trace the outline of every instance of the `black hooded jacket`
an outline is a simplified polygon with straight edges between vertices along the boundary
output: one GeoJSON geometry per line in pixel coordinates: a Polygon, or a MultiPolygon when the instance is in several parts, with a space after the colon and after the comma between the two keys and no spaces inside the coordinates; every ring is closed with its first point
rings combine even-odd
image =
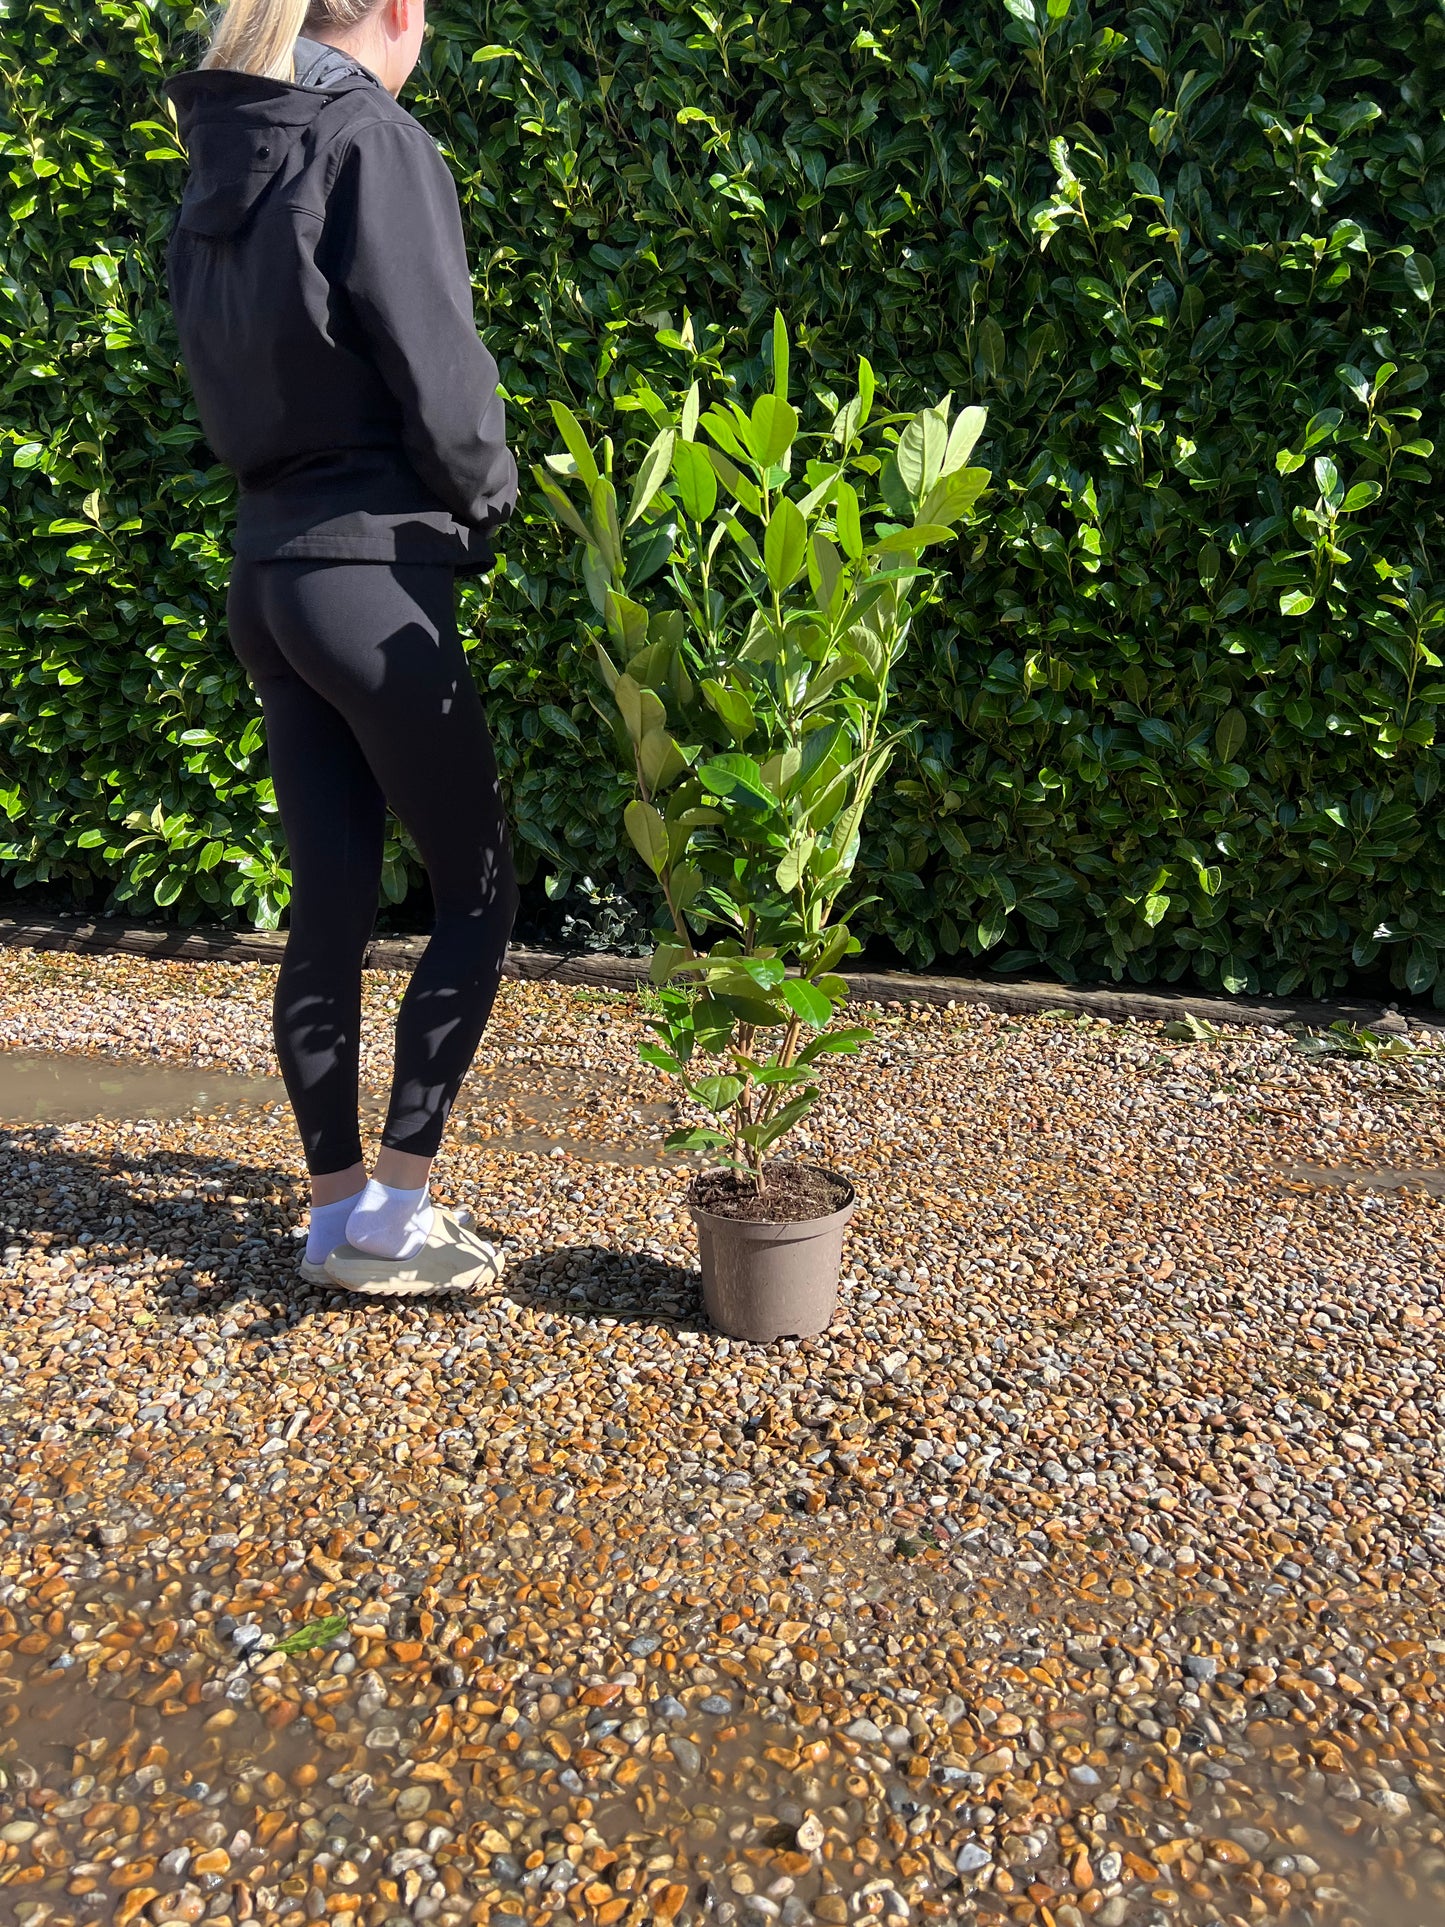
{"type": "Polygon", "coordinates": [[[330,47],[299,40],[294,85],[218,68],[184,73],[167,83],[192,167],[167,256],[172,305],[202,424],[213,451],[240,481],[235,547],[241,557],[447,562],[469,572],[489,566],[497,528],[512,511],[517,485],[493,358],[478,338],[455,184],[433,140],[365,69],[330,47]]]}

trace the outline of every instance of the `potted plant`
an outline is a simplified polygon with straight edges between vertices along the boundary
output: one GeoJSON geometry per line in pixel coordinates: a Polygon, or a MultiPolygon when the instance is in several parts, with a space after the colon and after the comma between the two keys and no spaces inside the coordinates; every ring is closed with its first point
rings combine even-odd
{"type": "Polygon", "coordinates": [[[771,385],[746,397],[722,376],[711,400],[695,384],[670,400],[643,383],[627,400],[656,430],[624,489],[609,438],[594,448],[568,408],[552,404],[564,448],[534,473],[557,521],[578,539],[602,687],[595,698],[634,786],[625,828],[659,887],[662,909],[650,971],[657,1002],[641,1058],[676,1078],[709,1120],[673,1133],[667,1144],[718,1154],[687,1197],[699,1234],[706,1312],[725,1333],[763,1341],[820,1331],[831,1318],[853,1189],[844,1176],[775,1153],[816,1104],[826,1061],[857,1050],[871,1032],[830,1026],[848,992],[836,966],[859,946],[846,921],[863,816],[897,744],[886,728],[890,681],[919,601],[937,576],[924,554],[953,547],[989,478],[968,461],[986,417],[978,406],[952,414],[948,397],[910,417],[874,417],[874,374],[862,360],[856,395],[834,411],[828,431],[808,439],[789,397],[789,336],[781,314],[773,321],[771,385]]]}

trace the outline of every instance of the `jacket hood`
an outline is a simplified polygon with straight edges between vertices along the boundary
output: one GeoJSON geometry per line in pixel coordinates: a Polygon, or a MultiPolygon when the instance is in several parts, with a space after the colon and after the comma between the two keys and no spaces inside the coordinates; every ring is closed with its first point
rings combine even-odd
{"type": "Polygon", "coordinates": [[[314,51],[331,57],[321,61],[311,56],[312,42],[298,42],[297,72],[321,75],[309,84],[295,84],[225,69],[203,69],[184,72],[165,83],[164,92],[176,107],[179,130],[190,161],[190,172],[179,215],[180,226],[208,236],[226,236],[239,229],[283,166],[295,142],[338,94],[380,86],[373,76],[328,48],[314,51]]]}

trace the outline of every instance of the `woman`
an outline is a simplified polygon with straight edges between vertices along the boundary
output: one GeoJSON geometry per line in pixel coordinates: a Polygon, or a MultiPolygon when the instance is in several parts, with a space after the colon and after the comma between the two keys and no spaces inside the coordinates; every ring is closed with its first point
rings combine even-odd
{"type": "Polygon", "coordinates": [[[240,485],[228,618],[232,643],[261,697],[272,777],[293,873],[290,934],[274,997],[276,1046],[312,1180],[312,1207],[302,1273],[378,1294],[467,1285],[501,1272],[497,1250],[427,1199],[430,1163],[491,1009],[515,912],[516,889],[493,751],[454,621],[454,574],[485,569],[517,493],[494,362],[477,337],[456,189],[434,142],[394,99],[415,66],[424,26],[422,0],[231,0],[200,68],[168,83],[192,167],[168,257],[172,304],[204,431],[240,485]],[[373,1176],[366,1176],[357,1116],[362,961],[376,909],[388,804],[414,838],[434,892],[436,927],[399,1009],[391,1102],[373,1176]]]}

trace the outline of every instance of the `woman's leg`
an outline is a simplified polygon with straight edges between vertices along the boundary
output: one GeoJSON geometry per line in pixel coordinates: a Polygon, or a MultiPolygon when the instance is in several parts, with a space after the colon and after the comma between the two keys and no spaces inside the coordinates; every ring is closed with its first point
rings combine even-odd
{"type": "Polygon", "coordinates": [[[410,832],[427,872],[436,908],[435,930],[412,976],[397,1019],[395,1075],[377,1175],[383,1184],[420,1189],[492,1007],[517,906],[516,886],[495,760],[480,701],[456,629],[452,571],[432,565],[270,563],[277,589],[268,611],[277,643],[294,669],[344,717],[388,803],[410,832]]]}
{"type": "Polygon", "coordinates": [[[313,1182],[313,1203],[320,1208],[354,1196],[366,1183],[357,1115],[363,954],[375,919],[384,840],[384,796],[344,715],[297,671],[279,645],[272,623],[288,563],[236,561],[227,608],[233,648],[253,680],[262,704],[271,776],[288,849],[293,882],[288,938],[274,998],[276,1048],[313,1182]]]}

